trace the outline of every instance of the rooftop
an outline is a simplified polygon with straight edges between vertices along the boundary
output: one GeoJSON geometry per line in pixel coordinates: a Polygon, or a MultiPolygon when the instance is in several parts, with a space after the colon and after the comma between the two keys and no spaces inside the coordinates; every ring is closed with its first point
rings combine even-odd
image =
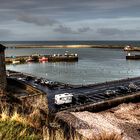
{"type": "Polygon", "coordinates": [[[70,93],[62,93],[64,94],[59,94],[55,95],[55,98],[63,97],[61,98],[66,97],[70,97],[74,96],[70,93]]]}

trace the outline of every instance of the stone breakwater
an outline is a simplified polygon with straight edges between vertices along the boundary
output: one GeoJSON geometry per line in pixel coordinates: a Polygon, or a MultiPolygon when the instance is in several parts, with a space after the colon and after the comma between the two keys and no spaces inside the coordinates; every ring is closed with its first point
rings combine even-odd
{"type": "Polygon", "coordinates": [[[113,48],[111,49],[115,48],[122,49],[126,46],[124,45],[96,45],[92,44],[94,45],[20,45],[12,46],[10,47],[19,48],[113,48]]]}

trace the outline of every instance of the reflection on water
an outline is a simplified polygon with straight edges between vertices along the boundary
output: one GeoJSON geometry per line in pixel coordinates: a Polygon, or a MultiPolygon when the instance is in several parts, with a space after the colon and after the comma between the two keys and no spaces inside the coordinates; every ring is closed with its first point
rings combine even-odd
{"type": "Polygon", "coordinates": [[[125,55],[127,55],[122,50],[114,49],[97,49],[93,48],[71,49],[63,49],[65,48],[59,49],[55,48],[43,49],[37,48],[35,49],[17,49],[7,50],[6,53],[7,56],[14,55],[28,55],[38,52],[36,53],[43,54],[49,54],[58,53],[62,54],[63,53],[67,50],[70,52],[74,53],[78,53],[79,57],[79,61],[78,62],[74,62],[66,63],[68,62],[50,63],[33,63],[18,65],[8,65],[7,68],[8,69],[30,73],[37,76],[41,77],[45,77],[52,80],[57,81],[74,84],[85,84],[94,83],[112,80],[128,77],[140,76],[140,61],[129,61],[125,59],[125,55]]]}

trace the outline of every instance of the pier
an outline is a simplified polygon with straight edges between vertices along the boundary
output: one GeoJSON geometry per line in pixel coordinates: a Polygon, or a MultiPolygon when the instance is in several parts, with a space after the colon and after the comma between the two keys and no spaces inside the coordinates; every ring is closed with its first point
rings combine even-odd
{"type": "Polygon", "coordinates": [[[66,53],[63,55],[59,54],[47,55],[41,55],[37,54],[29,56],[18,56],[6,57],[6,61],[5,59],[6,64],[19,64],[31,62],[77,62],[78,60],[78,55],[76,54],[70,54],[66,53]]]}
{"type": "Polygon", "coordinates": [[[126,56],[126,60],[140,60],[140,53],[134,52],[133,53],[129,51],[128,51],[126,56]]]}
{"type": "Polygon", "coordinates": [[[134,102],[139,101],[140,97],[140,77],[122,79],[113,81],[87,85],[84,86],[80,85],[71,85],[57,82],[53,82],[48,80],[44,78],[37,78],[37,77],[26,74],[21,73],[19,72],[7,71],[8,75],[8,79],[15,80],[20,82],[31,86],[41,91],[45,94],[48,101],[48,103],[49,111],[54,113],[56,112],[68,110],[71,111],[81,111],[88,110],[93,111],[98,111],[116,106],[122,103],[127,102],[134,102]],[[72,103],[68,104],[64,104],[59,106],[56,105],[54,101],[54,96],[57,94],[61,94],[64,93],[72,93],[73,95],[73,99],[72,103]],[[127,90],[127,88],[130,83],[134,83],[138,88],[137,90],[132,90],[134,91],[127,90]],[[125,89],[123,91],[119,91],[113,94],[107,94],[105,93],[109,90],[115,91],[114,90],[119,89],[119,87],[121,87],[125,89]],[[40,82],[44,80],[49,84],[42,84],[44,83],[40,82]]]}

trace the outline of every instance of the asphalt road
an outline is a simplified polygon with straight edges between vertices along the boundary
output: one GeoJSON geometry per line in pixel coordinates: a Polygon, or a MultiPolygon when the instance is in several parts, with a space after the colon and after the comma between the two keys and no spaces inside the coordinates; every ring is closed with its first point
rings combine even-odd
{"type": "Polygon", "coordinates": [[[62,107],[64,109],[71,106],[72,107],[74,107],[81,104],[81,103],[77,101],[75,104],[65,105],[59,106],[61,107],[56,107],[56,105],[54,103],[54,96],[57,94],[68,93],[72,93],[75,98],[77,99],[79,95],[84,95],[85,98],[88,98],[88,102],[84,102],[84,104],[88,103],[98,102],[109,99],[114,98],[117,96],[124,96],[130,94],[135,94],[133,93],[118,93],[114,96],[105,96],[106,89],[107,90],[116,90],[117,87],[122,86],[128,86],[130,83],[131,82],[135,83],[139,88],[140,86],[140,77],[130,78],[119,80],[108,82],[96,84],[83,86],[81,85],[74,86],[70,85],[66,85],[62,83],[59,83],[59,85],[52,88],[50,88],[47,86],[46,85],[44,86],[39,83],[40,84],[35,84],[34,80],[38,78],[36,77],[34,77],[34,79],[29,81],[21,79],[24,77],[26,77],[26,75],[22,74],[18,74],[18,77],[15,73],[15,75],[9,77],[15,79],[30,85],[40,90],[45,93],[46,93],[48,99],[49,107],[52,110],[61,110],[62,107]]]}

